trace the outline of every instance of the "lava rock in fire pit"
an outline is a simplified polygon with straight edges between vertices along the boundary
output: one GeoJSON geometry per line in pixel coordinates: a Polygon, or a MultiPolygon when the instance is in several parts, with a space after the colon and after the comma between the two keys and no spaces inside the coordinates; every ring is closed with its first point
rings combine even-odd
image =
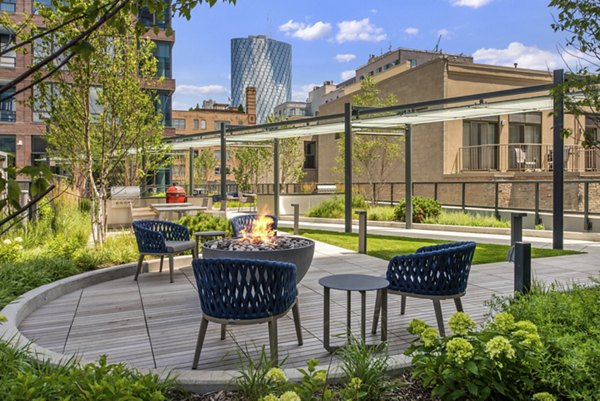
{"type": "Polygon", "coordinates": [[[271,238],[267,241],[251,241],[246,239],[230,238],[226,238],[210,242],[210,249],[215,249],[235,251],[258,251],[271,250],[292,249],[303,248],[311,245],[312,241],[302,238],[281,236],[283,237],[275,237],[271,238]]]}

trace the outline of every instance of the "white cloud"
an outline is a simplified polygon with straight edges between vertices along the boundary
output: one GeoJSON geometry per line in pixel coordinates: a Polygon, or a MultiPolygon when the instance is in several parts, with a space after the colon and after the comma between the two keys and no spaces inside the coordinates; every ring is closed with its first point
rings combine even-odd
{"type": "Polygon", "coordinates": [[[321,38],[331,33],[332,27],[330,23],[319,21],[311,25],[304,24],[293,20],[290,20],[279,27],[279,30],[286,33],[286,35],[309,41],[321,38]]]}
{"type": "Polygon", "coordinates": [[[354,77],[355,75],[355,70],[346,70],[348,71],[343,71],[340,75],[342,81],[345,81],[354,77]]]}
{"type": "Polygon", "coordinates": [[[487,48],[482,48],[477,50],[473,53],[474,61],[478,63],[490,64],[504,66],[514,66],[515,62],[519,68],[525,68],[541,70],[560,68],[565,68],[565,64],[570,67],[574,67],[578,64],[587,64],[584,56],[580,53],[550,51],[541,49],[536,46],[528,46],[518,42],[512,42],[505,49],[487,48]]]}
{"type": "Polygon", "coordinates": [[[379,42],[387,39],[387,36],[382,28],[376,26],[370,23],[369,18],[365,18],[361,20],[342,21],[337,24],[339,30],[336,36],[337,42],[341,43],[351,41],[358,41],[379,42]]]}
{"type": "Polygon", "coordinates": [[[450,31],[444,28],[439,30],[438,29],[437,36],[448,37],[450,35],[450,31]]]}
{"type": "Polygon", "coordinates": [[[208,85],[204,86],[188,85],[178,85],[176,88],[176,93],[179,95],[207,95],[224,94],[228,93],[228,89],[221,85],[208,85]]]}
{"type": "Polygon", "coordinates": [[[337,54],[335,57],[335,59],[339,62],[349,62],[355,59],[356,57],[356,55],[352,54],[337,54]]]}
{"type": "Polygon", "coordinates": [[[319,84],[314,83],[310,83],[308,84],[302,85],[299,87],[294,88],[292,91],[292,101],[306,101],[308,97],[308,93],[314,89],[312,88],[319,86],[319,84]]]}
{"type": "Polygon", "coordinates": [[[494,0],[451,0],[451,4],[454,6],[465,7],[474,8],[476,9],[492,2],[494,0]]]}
{"type": "Polygon", "coordinates": [[[372,9],[369,11],[373,14],[377,14],[378,12],[378,10],[376,9],[372,9]]]}
{"type": "Polygon", "coordinates": [[[419,31],[419,29],[414,27],[409,27],[405,29],[404,32],[409,35],[418,35],[419,31]]]}

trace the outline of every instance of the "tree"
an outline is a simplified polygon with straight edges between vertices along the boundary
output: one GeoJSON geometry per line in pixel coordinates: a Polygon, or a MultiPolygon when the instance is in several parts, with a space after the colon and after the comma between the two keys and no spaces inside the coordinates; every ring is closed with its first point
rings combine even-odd
{"type": "MultiPolygon", "coordinates": [[[[161,117],[155,106],[153,94],[141,87],[141,83],[150,84],[156,81],[156,60],[153,55],[153,42],[136,36],[129,14],[122,12],[114,18],[126,21],[121,25],[108,25],[90,34],[87,40],[97,51],[75,54],[68,70],[61,67],[50,81],[45,81],[37,86],[31,101],[33,110],[46,118],[47,136],[51,156],[59,159],[74,177],[82,177],[85,193],[92,201],[92,230],[95,242],[103,242],[106,232],[106,203],[109,185],[122,182],[126,178],[131,182],[140,182],[147,172],[159,166],[165,159],[167,149],[162,140],[162,130],[161,117]]],[[[42,37],[36,45],[38,52],[43,52],[58,43],[69,41],[75,31],[85,29],[83,22],[79,21],[63,28],[52,37],[42,37]]],[[[41,14],[46,22],[64,18],[60,7],[55,10],[44,9],[41,14]]],[[[47,66],[52,70],[56,66],[51,62],[47,66]]]]}
{"type": "Polygon", "coordinates": [[[304,177],[305,173],[303,169],[304,158],[303,141],[299,137],[280,139],[280,144],[279,148],[280,152],[280,184],[291,183],[297,183],[304,177]]]}
{"type": "MultiPolygon", "coordinates": [[[[600,69],[600,5],[598,0],[552,0],[549,5],[558,9],[558,14],[552,26],[553,30],[567,33],[566,46],[567,52],[579,59],[578,65],[570,70],[565,77],[565,83],[553,89],[553,96],[562,96],[570,92],[581,92],[584,97],[576,99],[565,97],[565,111],[578,117],[586,116],[596,127],[600,127],[600,81],[599,77],[600,69]]],[[[596,135],[595,130],[584,129],[582,143],[583,147],[591,147],[600,148],[600,139],[596,135]]],[[[566,128],[562,135],[567,136],[574,134],[566,128]]]]}
{"type": "Polygon", "coordinates": [[[252,185],[256,186],[266,177],[272,166],[272,149],[260,143],[250,144],[245,147],[237,148],[234,154],[235,162],[235,166],[233,170],[234,177],[241,191],[250,191],[252,185]]]}
{"type": "MultiPolygon", "coordinates": [[[[379,189],[375,188],[375,183],[384,182],[388,179],[394,169],[394,161],[401,155],[402,139],[394,136],[367,134],[363,135],[353,135],[352,160],[353,172],[358,176],[364,176],[370,185],[371,189],[371,200],[374,204],[378,196],[379,189]]],[[[355,106],[382,107],[398,104],[395,95],[390,95],[384,99],[380,98],[380,93],[374,80],[371,76],[366,76],[361,83],[361,92],[353,96],[352,103],[355,106]]],[[[337,171],[343,172],[345,148],[345,144],[342,133],[342,137],[338,142],[337,171]]]]}
{"type": "Polygon", "coordinates": [[[194,160],[194,181],[198,183],[206,183],[209,179],[212,173],[217,165],[218,161],[213,152],[212,149],[202,149],[194,160]]]}
{"type": "MultiPolygon", "coordinates": [[[[67,30],[69,34],[58,49],[54,50],[45,57],[37,61],[17,77],[9,82],[0,86],[0,99],[2,94],[39,72],[45,70],[44,74],[39,74],[32,82],[21,87],[12,96],[31,88],[55,74],[59,70],[54,68],[46,68],[50,64],[67,64],[76,55],[85,55],[96,50],[89,38],[102,27],[122,33],[129,28],[132,21],[136,21],[135,26],[137,36],[149,29],[138,17],[142,9],[149,14],[156,14],[158,19],[163,18],[168,14],[183,17],[190,20],[192,8],[205,3],[212,7],[218,0],[175,0],[169,6],[165,7],[168,3],[163,0],[52,0],[53,7],[58,11],[55,19],[46,21],[45,28],[37,31],[35,35],[18,41],[14,45],[4,47],[0,52],[0,56],[16,50],[26,49],[37,39],[46,39],[53,36],[55,32],[67,30]],[[129,14],[132,18],[125,20],[120,18],[124,13],[129,14]]],[[[34,21],[34,16],[29,16],[25,18],[19,18],[19,25],[15,32],[20,32],[34,21]]],[[[9,16],[3,12],[2,25],[7,26],[11,24],[9,16]]],[[[172,30],[168,27],[166,34],[171,36],[172,30]]],[[[222,0],[234,4],[237,0],[222,0]]],[[[159,28],[155,26],[154,31],[158,34],[159,28]]],[[[47,9],[42,4],[40,9],[47,9]]]]}

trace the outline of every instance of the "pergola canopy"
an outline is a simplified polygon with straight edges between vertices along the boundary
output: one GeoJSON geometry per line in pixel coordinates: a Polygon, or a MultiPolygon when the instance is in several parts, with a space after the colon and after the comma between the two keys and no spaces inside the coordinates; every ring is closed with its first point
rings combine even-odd
{"type": "MultiPolygon", "coordinates": [[[[419,110],[409,110],[392,113],[388,112],[383,115],[373,115],[376,109],[363,111],[360,117],[352,120],[352,129],[357,134],[382,135],[386,132],[373,132],[373,130],[403,130],[406,125],[416,125],[448,121],[486,117],[546,110],[552,110],[554,101],[550,95],[492,102],[479,101],[474,104],[451,107],[419,110]]],[[[290,121],[283,127],[273,127],[269,125],[239,128],[234,132],[229,132],[226,138],[227,143],[262,142],[294,137],[317,136],[344,132],[344,122],[340,116],[330,121],[312,123],[306,123],[301,120],[290,121]]],[[[170,142],[173,150],[186,150],[191,147],[196,148],[220,146],[219,132],[199,136],[170,138],[170,142]]]]}

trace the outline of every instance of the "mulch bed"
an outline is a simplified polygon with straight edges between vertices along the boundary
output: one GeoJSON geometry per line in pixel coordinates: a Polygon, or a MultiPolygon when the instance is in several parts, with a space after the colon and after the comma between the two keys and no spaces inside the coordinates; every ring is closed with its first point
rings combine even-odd
{"type": "MultiPolygon", "coordinates": [[[[391,387],[386,393],[383,399],[390,401],[437,401],[438,399],[431,396],[431,391],[425,388],[418,382],[413,380],[409,371],[406,371],[398,378],[394,382],[391,387]]],[[[246,399],[239,392],[231,391],[219,391],[212,393],[202,394],[184,393],[172,399],[175,401],[256,401],[246,399]]]]}

